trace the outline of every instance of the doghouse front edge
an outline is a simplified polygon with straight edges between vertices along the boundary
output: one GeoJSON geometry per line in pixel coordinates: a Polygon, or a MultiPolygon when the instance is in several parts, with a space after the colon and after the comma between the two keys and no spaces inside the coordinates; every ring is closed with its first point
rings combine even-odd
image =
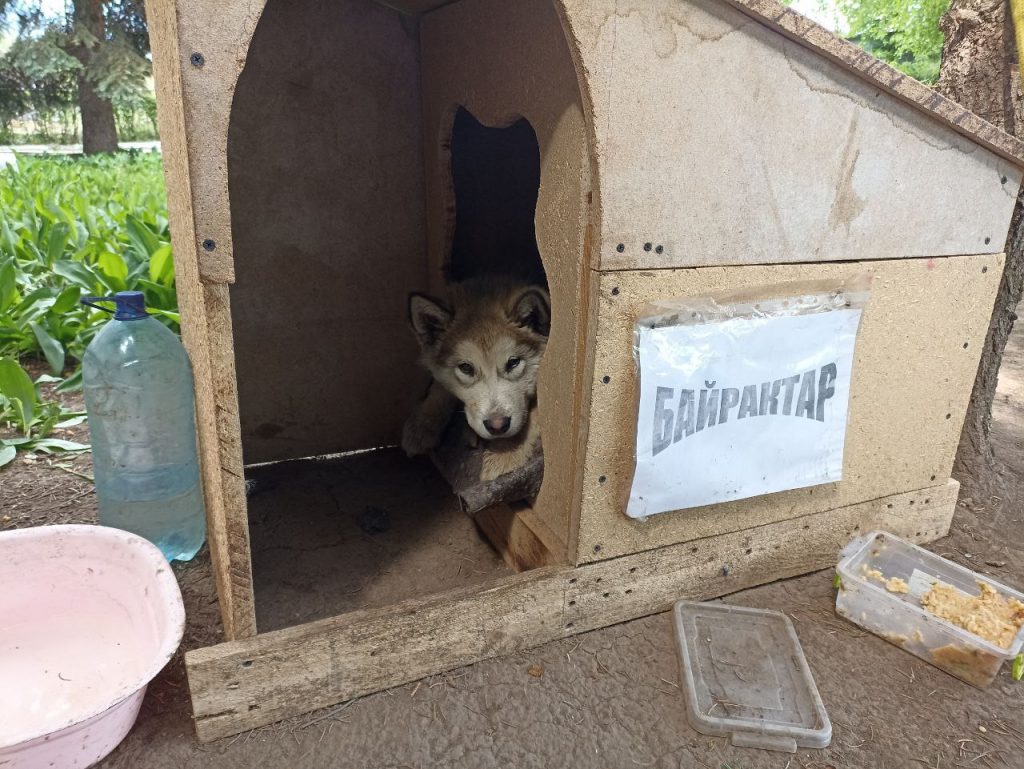
{"type": "Polygon", "coordinates": [[[678,599],[706,599],[834,565],[840,549],[857,533],[879,528],[919,544],[945,535],[953,515],[959,484],[952,480],[943,485],[726,534],[577,567],[542,568],[470,589],[414,600],[376,610],[360,611],[185,653],[197,734],[205,742],[475,662],[527,649],[557,639],[666,610],[678,599]]]}

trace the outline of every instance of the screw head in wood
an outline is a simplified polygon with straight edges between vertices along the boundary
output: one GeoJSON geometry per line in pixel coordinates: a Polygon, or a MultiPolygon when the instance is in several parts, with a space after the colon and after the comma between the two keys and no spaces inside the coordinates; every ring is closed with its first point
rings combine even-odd
{"type": "Polygon", "coordinates": [[[193,52],[190,57],[190,61],[193,66],[199,68],[203,67],[205,63],[205,58],[201,53],[197,52],[193,52]]]}
{"type": "Polygon", "coordinates": [[[216,244],[214,240],[210,239],[204,239],[201,244],[203,249],[208,252],[215,250],[216,244]]]}

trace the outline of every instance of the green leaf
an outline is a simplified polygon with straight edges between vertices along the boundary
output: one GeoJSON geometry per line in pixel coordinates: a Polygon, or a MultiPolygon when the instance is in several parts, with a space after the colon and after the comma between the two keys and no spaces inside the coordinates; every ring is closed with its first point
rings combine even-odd
{"type": "Polygon", "coordinates": [[[95,292],[98,286],[101,282],[96,274],[87,266],[81,262],[71,261],[60,261],[53,265],[53,272],[88,292],[95,292]]]}
{"type": "Polygon", "coordinates": [[[48,264],[52,265],[62,256],[67,245],[70,233],[70,227],[64,222],[56,222],[51,226],[48,240],[46,256],[48,264]]]}
{"type": "Polygon", "coordinates": [[[0,446],[10,446],[17,447],[24,446],[33,442],[35,439],[28,437],[20,437],[22,438],[0,439],[0,446]]]}
{"type": "Polygon", "coordinates": [[[82,452],[87,451],[91,448],[89,445],[55,438],[41,438],[25,444],[23,448],[33,451],[49,454],[57,452],[82,452]]]}
{"type": "Polygon", "coordinates": [[[836,573],[833,580],[833,588],[837,590],[842,589],[842,580],[840,574],[836,573]]]}
{"type": "Polygon", "coordinates": [[[0,467],[4,467],[14,461],[18,450],[13,446],[2,446],[0,449],[0,467]]]}
{"type": "Polygon", "coordinates": [[[152,315],[160,316],[168,319],[179,325],[180,323],[180,313],[152,308],[148,308],[148,312],[152,315]]]}
{"type": "Polygon", "coordinates": [[[80,369],[71,376],[63,380],[63,382],[55,388],[57,392],[63,393],[81,390],[82,388],[82,371],[80,369]]]}
{"type": "Polygon", "coordinates": [[[78,303],[81,296],[81,287],[74,285],[66,288],[59,294],[53,305],[50,309],[51,312],[61,315],[65,314],[78,307],[78,303]]]}
{"type": "Polygon", "coordinates": [[[115,291],[125,291],[128,272],[127,264],[120,255],[108,251],[101,254],[97,261],[97,266],[102,275],[106,277],[109,285],[115,291]]]}
{"type": "Polygon", "coordinates": [[[135,249],[139,258],[144,260],[150,259],[161,247],[160,241],[157,237],[147,226],[134,216],[128,215],[125,220],[126,228],[130,242],[135,249]]]}
{"type": "Polygon", "coordinates": [[[0,393],[13,407],[23,432],[27,434],[34,419],[37,400],[35,388],[30,378],[18,362],[10,358],[0,358],[0,393]]]}
{"type": "Polygon", "coordinates": [[[40,193],[35,196],[34,202],[35,208],[38,213],[48,221],[52,222],[57,220],[57,218],[53,212],[48,209],[40,193]]]}
{"type": "Polygon", "coordinates": [[[59,422],[54,425],[55,428],[64,429],[79,425],[85,422],[88,416],[84,415],[78,415],[71,418],[59,422]]]}
{"type": "Polygon", "coordinates": [[[5,311],[14,301],[17,295],[16,276],[16,271],[13,261],[9,261],[0,268],[0,312],[5,311]]]}
{"type": "Polygon", "coordinates": [[[59,376],[63,371],[65,360],[65,351],[62,344],[51,336],[39,323],[31,322],[29,325],[33,332],[54,375],[59,376]]]}
{"type": "Polygon", "coordinates": [[[1014,681],[1020,681],[1024,675],[1024,654],[1018,654],[1014,660],[1011,671],[1012,677],[1014,681]]]}
{"type": "Polygon", "coordinates": [[[172,249],[170,245],[164,245],[155,251],[149,259],[149,277],[152,282],[165,286],[169,286],[173,283],[174,277],[174,267],[172,253],[172,249]]]}

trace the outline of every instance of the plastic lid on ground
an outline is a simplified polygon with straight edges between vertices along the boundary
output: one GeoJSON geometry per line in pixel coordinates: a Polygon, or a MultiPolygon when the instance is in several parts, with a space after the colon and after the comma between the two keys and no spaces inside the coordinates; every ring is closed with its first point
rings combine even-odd
{"type": "Polygon", "coordinates": [[[690,724],[701,733],[718,736],[731,736],[732,745],[791,752],[800,748],[824,748],[830,743],[832,728],[791,621],[782,612],[721,604],[680,601],[675,604],[674,615],[690,724]]]}

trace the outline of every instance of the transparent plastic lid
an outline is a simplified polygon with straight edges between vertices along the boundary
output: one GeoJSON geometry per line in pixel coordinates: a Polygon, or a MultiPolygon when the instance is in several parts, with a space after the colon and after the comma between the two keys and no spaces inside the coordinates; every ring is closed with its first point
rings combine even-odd
{"type": "Polygon", "coordinates": [[[690,724],[701,733],[718,736],[730,736],[733,745],[791,752],[801,748],[825,748],[830,743],[832,728],[791,621],[782,612],[710,603],[680,601],[675,604],[674,615],[690,724]]]}

